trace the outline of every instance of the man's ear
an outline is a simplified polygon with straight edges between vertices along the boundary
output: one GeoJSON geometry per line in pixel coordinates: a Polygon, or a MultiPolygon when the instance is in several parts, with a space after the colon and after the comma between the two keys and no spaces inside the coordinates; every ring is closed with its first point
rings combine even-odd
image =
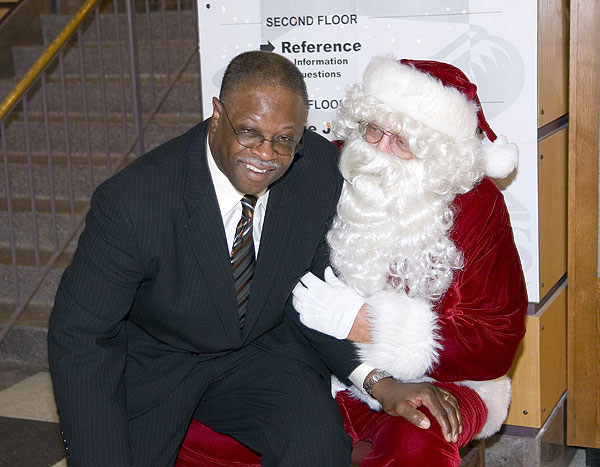
{"type": "Polygon", "coordinates": [[[221,108],[220,103],[217,97],[213,97],[212,100],[213,113],[212,114],[209,130],[210,133],[214,134],[218,125],[220,118],[222,111],[221,113],[221,108]]]}

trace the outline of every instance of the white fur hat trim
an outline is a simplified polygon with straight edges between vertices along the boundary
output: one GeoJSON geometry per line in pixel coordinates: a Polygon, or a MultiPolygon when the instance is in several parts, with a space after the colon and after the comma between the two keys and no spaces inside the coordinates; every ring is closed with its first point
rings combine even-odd
{"type": "MultiPolygon", "coordinates": [[[[363,75],[363,93],[376,98],[390,107],[392,111],[402,113],[448,136],[458,143],[474,137],[478,122],[478,104],[453,86],[444,84],[440,79],[411,65],[403,64],[389,56],[377,56],[370,61],[363,75]]],[[[506,137],[500,136],[493,142],[485,138],[483,142],[483,159],[485,175],[494,178],[504,178],[514,171],[518,162],[518,147],[513,143],[508,143],[506,137]]],[[[491,132],[491,138],[496,136],[491,132]]]]}
{"type": "Polygon", "coordinates": [[[390,107],[394,111],[403,113],[442,133],[447,135],[457,142],[473,137],[477,127],[477,104],[467,99],[465,95],[455,88],[450,86],[446,86],[439,80],[410,66],[402,64],[390,57],[380,56],[373,59],[366,68],[363,77],[363,92],[368,95],[372,95],[390,107]]]}

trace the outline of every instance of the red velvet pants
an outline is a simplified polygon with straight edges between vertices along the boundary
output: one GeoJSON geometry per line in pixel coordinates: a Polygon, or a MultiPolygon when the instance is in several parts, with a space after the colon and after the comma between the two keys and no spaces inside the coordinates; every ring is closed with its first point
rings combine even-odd
{"type": "Polygon", "coordinates": [[[343,416],[346,432],[352,436],[353,442],[366,441],[372,443],[372,450],[360,463],[360,467],[409,466],[436,467],[459,466],[461,462],[458,450],[474,438],[483,427],[487,418],[487,409],[481,398],[470,388],[449,383],[436,383],[437,386],[445,388],[455,396],[458,401],[463,419],[463,430],[456,443],[449,443],[443,437],[440,426],[427,409],[423,407],[419,408],[431,421],[431,427],[425,430],[417,427],[402,418],[389,416],[382,412],[373,411],[365,404],[349,396],[347,392],[338,393],[336,399],[343,416]]]}
{"type": "MultiPolygon", "coordinates": [[[[443,437],[440,427],[426,408],[420,408],[431,421],[431,427],[426,430],[416,427],[402,418],[392,417],[380,412],[371,411],[367,405],[350,397],[347,392],[338,393],[336,399],[343,418],[346,431],[353,439],[353,445],[360,441],[369,441],[372,445],[372,450],[364,457],[365,452],[353,452],[352,463],[360,463],[360,467],[409,466],[434,467],[459,466],[461,461],[458,450],[474,438],[484,425],[487,418],[487,409],[479,396],[469,388],[448,383],[436,383],[439,387],[444,387],[455,396],[458,401],[463,419],[463,430],[456,444],[447,442],[443,437]]],[[[231,437],[216,432],[193,419],[180,451],[176,464],[177,467],[206,467],[221,466],[260,467],[260,456],[231,437]]]]}

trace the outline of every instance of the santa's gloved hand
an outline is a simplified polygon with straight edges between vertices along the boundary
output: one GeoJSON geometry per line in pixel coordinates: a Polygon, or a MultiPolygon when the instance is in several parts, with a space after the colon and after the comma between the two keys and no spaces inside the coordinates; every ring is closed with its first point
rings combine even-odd
{"type": "Polygon", "coordinates": [[[309,272],[303,276],[292,292],[292,302],[300,317],[300,321],[305,325],[310,328],[332,336],[338,339],[344,339],[348,337],[357,315],[364,302],[363,298],[336,277],[329,266],[324,273],[325,281],[320,280],[317,276],[309,272]]]}

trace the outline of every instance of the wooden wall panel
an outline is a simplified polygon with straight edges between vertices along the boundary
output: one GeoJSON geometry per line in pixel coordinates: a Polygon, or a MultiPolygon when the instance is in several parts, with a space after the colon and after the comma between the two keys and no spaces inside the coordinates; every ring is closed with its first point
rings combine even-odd
{"type": "Polygon", "coordinates": [[[568,0],[539,0],[538,5],[538,128],[568,113],[568,0]]]}
{"type": "Polygon", "coordinates": [[[558,294],[548,310],[540,316],[540,381],[541,387],[540,396],[541,420],[543,424],[567,388],[567,330],[566,326],[567,316],[567,291],[563,288],[558,294]]]}
{"type": "Polygon", "coordinates": [[[527,332],[519,347],[514,363],[508,374],[512,380],[512,398],[505,424],[531,427],[536,427],[540,426],[541,415],[540,402],[539,335],[539,318],[532,316],[527,316],[525,321],[527,332]]]}
{"type": "Polygon", "coordinates": [[[567,442],[571,445],[600,448],[600,331],[599,300],[597,291],[598,273],[598,177],[600,105],[600,3],[595,0],[571,0],[570,15],[569,129],[568,266],[569,287],[568,298],[568,388],[567,417],[567,442]]]}
{"type": "Polygon", "coordinates": [[[565,390],[567,385],[566,348],[566,305],[567,299],[566,284],[553,293],[546,304],[534,315],[526,315],[526,326],[527,332],[521,345],[514,363],[508,374],[512,379],[513,394],[506,424],[537,428],[541,428],[565,390]]]}
{"type": "Polygon", "coordinates": [[[539,143],[538,153],[539,189],[539,250],[540,272],[540,296],[541,300],[567,272],[567,158],[568,146],[567,129],[565,128],[552,135],[539,143]]]}

